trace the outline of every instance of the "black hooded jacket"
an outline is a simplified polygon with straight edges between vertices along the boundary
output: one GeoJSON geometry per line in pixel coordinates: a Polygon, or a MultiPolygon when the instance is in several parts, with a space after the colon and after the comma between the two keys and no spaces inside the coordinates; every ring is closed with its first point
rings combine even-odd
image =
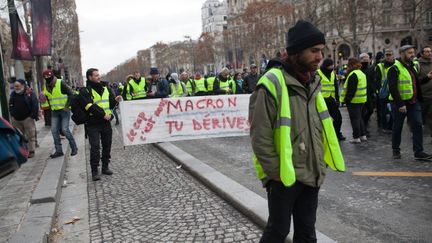
{"type": "MultiPolygon", "coordinates": [[[[86,125],[90,126],[109,123],[110,121],[104,119],[105,114],[104,110],[93,102],[92,89],[97,92],[101,96],[102,96],[104,89],[103,85],[101,83],[97,83],[87,80],[87,86],[81,89],[78,98],[78,100],[82,108],[87,111],[90,116],[88,123],[86,125]],[[88,104],[93,104],[87,109],[85,109],[88,104]]],[[[117,102],[116,103],[115,97],[112,91],[107,86],[109,93],[109,97],[110,109],[112,109],[116,106],[117,102]]]]}

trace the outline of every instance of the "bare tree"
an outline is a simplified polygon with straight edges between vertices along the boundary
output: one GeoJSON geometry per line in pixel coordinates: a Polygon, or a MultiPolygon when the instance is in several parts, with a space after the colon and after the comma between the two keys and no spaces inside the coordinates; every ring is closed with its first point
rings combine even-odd
{"type": "Polygon", "coordinates": [[[53,64],[58,64],[56,68],[61,68],[64,74],[65,69],[69,74],[69,83],[72,84],[78,83],[78,85],[82,85],[82,69],[81,62],[80,41],[79,34],[78,17],[76,13],[76,5],[74,0],[52,0],[53,22],[53,47],[52,60],[53,64]]]}

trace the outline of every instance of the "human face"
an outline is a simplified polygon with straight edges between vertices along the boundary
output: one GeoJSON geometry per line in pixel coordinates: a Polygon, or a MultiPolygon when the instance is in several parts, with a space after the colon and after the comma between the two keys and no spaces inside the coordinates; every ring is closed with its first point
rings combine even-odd
{"type": "Polygon", "coordinates": [[[141,78],[141,74],[139,72],[135,72],[134,74],[134,78],[137,80],[139,80],[141,78]]]}
{"type": "Polygon", "coordinates": [[[370,58],[367,54],[367,56],[362,57],[360,61],[363,63],[370,63],[370,58]]]}
{"type": "Polygon", "coordinates": [[[385,55],[385,61],[389,62],[393,62],[394,61],[394,57],[393,54],[389,54],[389,53],[385,55]]]}
{"type": "Polygon", "coordinates": [[[432,51],[431,48],[427,47],[423,49],[422,53],[422,57],[426,59],[430,59],[432,55],[432,51]]]}
{"type": "Polygon", "coordinates": [[[334,65],[331,65],[326,68],[331,71],[332,70],[334,70],[334,65]]]}
{"type": "Polygon", "coordinates": [[[252,71],[250,72],[254,74],[257,73],[257,67],[253,67],[250,69],[252,71]]]}
{"type": "Polygon", "coordinates": [[[413,61],[415,56],[415,52],[414,48],[411,48],[402,52],[401,53],[401,60],[407,63],[409,63],[413,61]]]}
{"type": "Polygon", "coordinates": [[[99,72],[97,71],[93,71],[91,76],[89,76],[89,80],[96,83],[100,83],[101,78],[99,72]]]}
{"type": "Polygon", "coordinates": [[[21,93],[23,91],[24,87],[20,82],[16,81],[15,83],[14,81],[14,89],[16,93],[21,93]]]}
{"type": "Polygon", "coordinates": [[[151,74],[152,80],[155,81],[159,79],[160,75],[158,74],[151,74]]]}
{"type": "Polygon", "coordinates": [[[297,54],[297,62],[302,66],[308,71],[310,72],[315,71],[318,69],[319,65],[323,58],[323,50],[325,46],[324,44],[319,44],[312,47],[308,48],[297,54]]]}

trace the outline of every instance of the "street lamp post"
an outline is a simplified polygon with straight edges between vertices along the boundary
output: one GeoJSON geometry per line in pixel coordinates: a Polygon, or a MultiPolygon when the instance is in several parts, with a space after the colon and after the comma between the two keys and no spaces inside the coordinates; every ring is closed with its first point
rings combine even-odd
{"type": "Polygon", "coordinates": [[[336,50],[337,44],[334,38],[332,42],[333,52],[333,59],[335,70],[336,68],[336,50]]]}

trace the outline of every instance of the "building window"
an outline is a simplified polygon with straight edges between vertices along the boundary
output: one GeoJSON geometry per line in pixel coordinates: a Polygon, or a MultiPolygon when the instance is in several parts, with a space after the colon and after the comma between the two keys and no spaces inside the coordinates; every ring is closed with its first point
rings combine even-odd
{"type": "Polygon", "coordinates": [[[405,12],[404,15],[404,23],[407,25],[411,25],[411,24],[413,20],[413,13],[411,12],[405,12]]]}
{"type": "Polygon", "coordinates": [[[383,0],[383,1],[382,5],[383,3],[383,8],[386,9],[391,9],[392,7],[392,0],[383,0]]]}
{"type": "Polygon", "coordinates": [[[428,11],[426,14],[426,24],[432,24],[432,11],[428,11]]]}
{"type": "Polygon", "coordinates": [[[389,27],[391,24],[391,13],[392,12],[387,11],[383,12],[383,26],[385,27],[389,27]]]}

